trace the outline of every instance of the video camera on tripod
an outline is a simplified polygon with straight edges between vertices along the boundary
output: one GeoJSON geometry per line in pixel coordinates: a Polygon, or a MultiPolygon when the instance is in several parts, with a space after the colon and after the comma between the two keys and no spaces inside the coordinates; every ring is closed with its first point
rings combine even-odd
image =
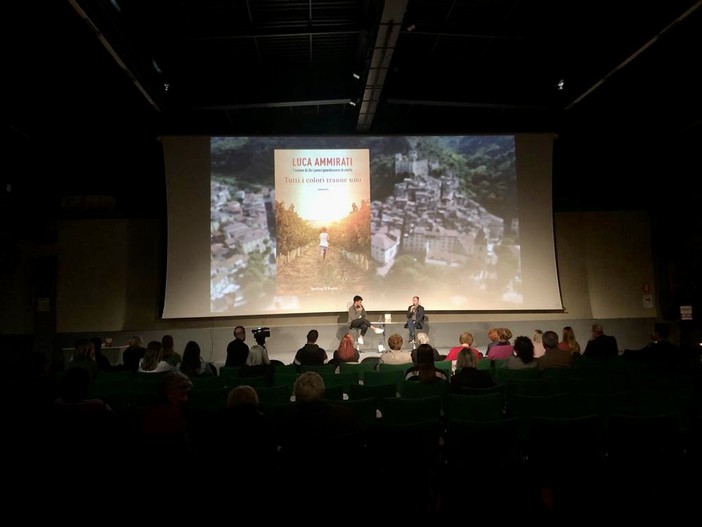
{"type": "Polygon", "coordinates": [[[270,332],[270,327],[259,327],[252,329],[253,336],[255,337],[260,335],[266,338],[270,337],[271,333],[270,332]]]}

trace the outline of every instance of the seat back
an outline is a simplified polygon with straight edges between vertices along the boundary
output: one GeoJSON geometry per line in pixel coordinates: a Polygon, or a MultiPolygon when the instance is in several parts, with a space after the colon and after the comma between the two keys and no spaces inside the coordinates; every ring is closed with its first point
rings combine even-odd
{"type": "Polygon", "coordinates": [[[130,370],[116,370],[112,371],[100,371],[98,375],[95,378],[93,382],[102,381],[116,381],[120,380],[124,381],[133,379],[135,373],[130,370]]]}
{"type": "Polygon", "coordinates": [[[365,372],[374,370],[376,366],[378,357],[367,357],[367,359],[377,359],[374,361],[363,362],[357,363],[347,363],[343,362],[339,364],[339,374],[351,373],[356,372],[359,382],[364,380],[365,372]]]}
{"type": "Polygon", "coordinates": [[[399,392],[401,397],[406,399],[421,398],[432,396],[437,396],[443,399],[443,397],[448,393],[449,387],[449,382],[442,380],[427,383],[423,382],[406,380],[399,385],[399,392]]]}
{"type": "Polygon", "coordinates": [[[404,380],[405,372],[401,370],[393,370],[389,371],[367,371],[364,375],[364,385],[376,385],[393,383],[397,386],[404,380]]]}
{"type": "Polygon", "coordinates": [[[273,377],[273,385],[286,385],[291,386],[291,391],[295,381],[299,375],[298,373],[293,373],[283,372],[279,373],[276,371],[273,377]]]}
{"type": "Polygon", "coordinates": [[[299,365],[299,372],[302,373],[312,371],[320,374],[332,373],[336,373],[338,366],[335,362],[331,364],[313,365],[299,365]]]}
{"type": "Polygon", "coordinates": [[[321,374],[326,388],[333,387],[341,387],[343,392],[344,393],[348,393],[351,384],[358,384],[358,371],[347,371],[344,373],[327,373],[321,374]]]}
{"type": "Polygon", "coordinates": [[[506,386],[503,384],[498,384],[488,387],[481,388],[471,387],[466,387],[454,388],[450,390],[453,393],[460,395],[464,395],[468,396],[475,395],[484,395],[494,393],[498,393],[505,397],[506,397],[506,386]]]}
{"type": "Polygon", "coordinates": [[[334,399],[330,400],[331,403],[340,406],[350,408],[354,411],[357,416],[362,427],[366,428],[374,424],[377,420],[377,408],[376,399],[373,397],[364,397],[366,398],[354,399],[334,399]]]}
{"type": "Polygon", "coordinates": [[[505,395],[497,392],[480,395],[459,395],[451,393],[446,395],[444,402],[444,412],[448,423],[453,420],[476,421],[487,421],[501,419],[505,418],[505,395]]]}
{"type": "Polygon", "coordinates": [[[453,361],[448,360],[435,361],[435,368],[443,371],[449,379],[451,377],[453,368],[453,361]]]}
{"type": "Polygon", "coordinates": [[[507,380],[505,384],[508,397],[515,395],[545,396],[554,394],[554,384],[539,378],[531,380],[507,380]]]}
{"type": "Polygon", "coordinates": [[[232,377],[238,377],[241,367],[239,366],[221,366],[219,369],[219,376],[227,378],[232,377]]]}
{"type": "Polygon", "coordinates": [[[381,417],[382,422],[386,424],[407,424],[416,423],[434,420],[438,422],[441,416],[442,406],[442,398],[437,395],[409,399],[401,398],[388,398],[385,402],[381,417]]]}
{"type": "Polygon", "coordinates": [[[271,386],[272,381],[271,377],[267,376],[243,377],[223,377],[221,376],[227,388],[231,389],[237,386],[246,385],[251,386],[257,389],[260,387],[266,387],[271,386]]]}
{"type": "Polygon", "coordinates": [[[226,406],[228,391],[224,386],[214,386],[210,387],[194,387],[190,393],[188,399],[187,408],[201,410],[215,413],[225,408],[226,406]]]}
{"type": "Polygon", "coordinates": [[[224,389],[226,386],[225,380],[218,376],[212,376],[210,377],[195,377],[191,378],[193,385],[193,389],[224,389]]]}
{"type": "Polygon", "coordinates": [[[299,371],[299,365],[292,363],[294,364],[276,364],[274,371],[274,375],[281,374],[297,374],[299,371]]]}
{"type": "Polygon", "coordinates": [[[255,387],[260,403],[266,403],[283,404],[291,402],[292,390],[290,386],[286,384],[281,385],[255,387]]]}
{"type": "Polygon", "coordinates": [[[527,441],[531,434],[532,419],[536,418],[564,418],[573,417],[574,410],[578,407],[575,400],[575,396],[571,394],[539,395],[522,395],[518,394],[510,395],[508,392],[507,405],[508,416],[520,418],[522,436],[527,441]]]}
{"type": "Polygon", "coordinates": [[[332,386],[325,386],[324,399],[331,400],[343,400],[344,392],[344,387],[340,384],[332,386]]]}
{"type": "Polygon", "coordinates": [[[381,372],[394,371],[402,371],[403,373],[413,366],[413,363],[409,362],[404,364],[394,364],[378,363],[377,367],[377,371],[381,372]]]}
{"type": "MultiPolygon", "coordinates": [[[[511,470],[519,468],[523,462],[522,449],[519,432],[519,420],[515,418],[502,418],[496,419],[474,421],[470,420],[454,419],[447,421],[444,452],[449,476],[463,478],[467,472],[484,474],[489,479],[505,482],[505,476],[511,470]],[[476,447],[479,451],[476,455],[476,447]]],[[[469,485],[477,491],[483,491],[484,480],[480,482],[469,482],[469,485]]],[[[456,491],[458,496],[466,490],[462,484],[456,491]]]]}
{"type": "Polygon", "coordinates": [[[539,376],[539,370],[535,367],[530,368],[517,369],[503,368],[499,368],[495,370],[495,378],[497,382],[508,384],[510,381],[531,380],[536,380],[539,376]]]}
{"type": "Polygon", "coordinates": [[[373,398],[375,402],[375,408],[382,412],[384,405],[386,399],[397,397],[397,387],[395,383],[386,383],[388,384],[369,385],[363,384],[351,385],[348,395],[350,400],[355,400],[369,398],[373,398]]]}

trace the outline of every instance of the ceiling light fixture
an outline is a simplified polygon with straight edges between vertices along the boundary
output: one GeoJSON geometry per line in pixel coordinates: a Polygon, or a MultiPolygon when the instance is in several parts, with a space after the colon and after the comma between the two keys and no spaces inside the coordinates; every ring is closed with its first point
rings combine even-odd
{"type": "Polygon", "coordinates": [[[565,84],[563,79],[561,79],[557,82],[557,86],[556,84],[558,90],[561,91],[564,89],[564,84],[565,84]]]}
{"type": "Polygon", "coordinates": [[[356,73],[352,73],[352,75],[354,79],[358,80],[360,79],[360,75],[356,73]]]}
{"type": "Polygon", "coordinates": [[[357,104],[355,100],[349,100],[348,104],[355,107],[357,104]]]}

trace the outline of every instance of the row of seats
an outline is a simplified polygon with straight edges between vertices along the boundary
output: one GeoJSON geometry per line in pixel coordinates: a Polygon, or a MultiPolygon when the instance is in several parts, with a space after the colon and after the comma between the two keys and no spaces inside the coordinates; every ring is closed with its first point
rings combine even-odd
{"type": "MultiPolygon", "coordinates": [[[[315,447],[325,461],[319,468],[333,470],[335,480],[363,482],[362,473],[376,482],[389,482],[391,488],[378,492],[384,496],[396,489],[399,504],[404,496],[425,503],[427,508],[442,500],[439,510],[460,512],[466,496],[480,496],[480,502],[498,506],[524,498],[524,492],[556,493],[556,497],[547,497],[571,511],[596,487],[599,501],[589,506],[605,508],[621,495],[665,498],[685,490],[675,477],[695,474],[702,464],[702,409],[699,377],[693,376],[647,384],[642,381],[628,383],[629,389],[584,392],[576,389],[532,396],[518,391],[521,382],[563,389],[581,373],[573,371],[521,380],[508,379],[493,388],[466,390],[459,394],[447,393],[448,383],[424,384],[403,381],[403,367],[392,371],[375,371],[366,365],[341,365],[335,372],[318,370],[325,380],[327,400],[332,404],[354,409],[363,427],[358,436],[315,447]]],[[[254,384],[261,400],[261,410],[275,422],[292,410],[292,385],[299,372],[277,369],[272,378],[242,378],[225,371],[217,377],[196,379],[188,407],[193,444],[197,452],[213,454],[216,412],[225,405],[226,391],[237,384],[254,384]]],[[[147,381],[143,376],[110,380],[109,376],[98,377],[95,387],[112,406],[108,385],[127,387],[148,391],[161,379],[152,374],[147,381]]],[[[310,459],[303,456],[297,470],[283,473],[287,482],[309,468],[310,459]]],[[[133,400],[118,411],[138,412],[141,402],[133,400]]],[[[607,374],[599,372],[593,382],[601,381],[607,374]]],[[[625,377],[611,374],[612,383],[625,377]]],[[[525,502],[542,503],[540,497],[525,502]]]]}

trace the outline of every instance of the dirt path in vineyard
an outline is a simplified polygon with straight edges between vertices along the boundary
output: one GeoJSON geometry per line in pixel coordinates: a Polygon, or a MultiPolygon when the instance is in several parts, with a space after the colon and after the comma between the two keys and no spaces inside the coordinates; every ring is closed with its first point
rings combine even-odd
{"type": "Polygon", "coordinates": [[[345,289],[349,287],[361,290],[368,279],[367,273],[344,258],[340,252],[333,249],[328,250],[324,261],[322,261],[318,245],[310,245],[304,253],[291,262],[287,263],[278,273],[276,281],[277,285],[276,295],[294,295],[305,296],[310,294],[317,288],[338,288],[345,289]]]}

